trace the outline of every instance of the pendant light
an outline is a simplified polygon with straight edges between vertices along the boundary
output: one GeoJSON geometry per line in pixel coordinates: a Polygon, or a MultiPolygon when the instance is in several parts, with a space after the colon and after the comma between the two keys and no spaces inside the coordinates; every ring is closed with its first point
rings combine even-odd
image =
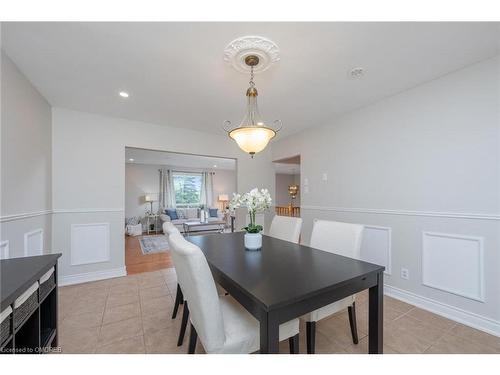
{"type": "Polygon", "coordinates": [[[249,87],[246,92],[247,102],[247,108],[245,116],[238,127],[230,129],[231,121],[225,121],[224,125],[224,130],[228,133],[229,137],[233,139],[243,151],[250,154],[252,158],[257,153],[265,149],[271,139],[275,137],[278,131],[281,130],[281,120],[274,121],[274,124],[279,125],[279,128],[274,129],[266,125],[261,117],[258,109],[257,100],[258,93],[254,81],[254,67],[259,64],[259,57],[255,55],[248,55],[243,62],[250,67],[250,76],[249,87]]]}

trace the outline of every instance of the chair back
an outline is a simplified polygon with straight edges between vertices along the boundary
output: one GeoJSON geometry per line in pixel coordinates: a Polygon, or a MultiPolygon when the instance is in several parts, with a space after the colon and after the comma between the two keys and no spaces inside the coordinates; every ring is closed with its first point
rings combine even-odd
{"type": "Polygon", "coordinates": [[[163,224],[166,230],[169,235],[173,233],[180,233],[178,229],[175,225],[170,222],[166,222],[163,224]]]}
{"type": "Polygon", "coordinates": [[[298,243],[299,241],[302,224],[302,219],[294,217],[280,216],[276,215],[273,219],[270,228],[269,232],[269,236],[277,238],[283,240],[291,242],[298,243]]]}
{"type": "Polygon", "coordinates": [[[361,247],[363,232],[363,225],[332,221],[320,220],[316,219],[314,222],[313,227],[310,244],[311,247],[348,257],[358,259],[360,259],[361,247]]]}
{"type": "Polygon", "coordinates": [[[172,251],[171,253],[175,265],[177,276],[181,286],[184,295],[188,303],[191,321],[195,328],[206,351],[210,352],[223,346],[225,341],[225,336],[222,313],[220,307],[216,286],[211,272],[205,257],[200,248],[184,239],[182,235],[178,233],[174,233],[169,236],[169,243],[172,251]]]}

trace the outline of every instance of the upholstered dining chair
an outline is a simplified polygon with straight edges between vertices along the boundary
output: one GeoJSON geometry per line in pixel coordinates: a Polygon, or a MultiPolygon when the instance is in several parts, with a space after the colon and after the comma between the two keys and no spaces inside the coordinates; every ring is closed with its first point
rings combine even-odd
{"type": "Polygon", "coordinates": [[[270,228],[269,232],[269,236],[277,238],[283,240],[291,242],[298,243],[299,242],[302,224],[302,220],[301,218],[282,216],[276,215],[273,219],[270,228]]]}
{"type": "MultiPolygon", "coordinates": [[[[177,346],[182,346],[188,321],[189,314],[189,310],[187,302],[184,297],[180,283],[178,281],[176,290],[176,294],[172,316],[172,320],[176,318],[179,307],[182,303],[183,307],[183,312],[180,330],[178,339],[177,346]]],[[[164,222],[163,227],[164,233],[170,237],[173,234],[180,234],[180,232],[176,226],[170,222],[164,222]]],[[[175,267],[175,261],[174,263],[174,269],[175,267]]]]}
{"type": "MultiPolygon", "coordinates": [[[[320,220],[315,219],[310,242],[310,247],[352,258],[359,259],[360,255],[363,232],[363,225],[340,222],[320,220]]],[[[315,338],[316,322],[340,311],[347,307],[353,343],[358,345],[358,340],[355,307],[355,295],[351,295],[343,299],[313,311],[304,316],[306,323],[307,354],[314,354],[315,350],[315,338]]]]}
{"type": "Polygon", "coordinates": [[[169,235],[173,233],[180,233],[178,229],[175,225],[170,222],[164,222],[162,226],[163,230],[165,234],[169,235]]]}
{"type": "MultiPolygon", "coordinates": [[[[174,308],[172,316],[172,319],[175,319],[177,315],[178,309],[180,304],[183,304],[184,300],[181,287],[180,286],[178,282],[177,284],[176,297],[175,299],[174,308]]],[[[170,222],[164,222],[163,225],[163,229],[165,234],[169,236],[174,233],[180,233],[177,227],[170,222]]],[[[175,269],[175,265],[174,263],[174,267],[175,269]]]]}
{"type": "MultiPolygon", "coordinates": [[[[187,241],[179,234],[173,234],[168,238],[172,251],[172,257],[176,266],[178,278],[189,303],[191,327],[188,353],[194,354],[198,336],[207,354],[208,353],[250,353],[259,350],[260,342],[260,333],[259,322],[246,310],[230,296],[218,296],[216,286],[205,256],[199,247],[187,241]]],[[[299,319],[294,319],[279,326],[279,340],[289,339],[291,348],[294,353],[298,353],[299,331],[299,319]]]]}
{"type": "MultiPolygon", "coordinates": [[[[176,298],[175,301],[174,308],[172,316],[172,319],[175,319],[177,314],[178,310],[180,304],[183,304],[183,298],[182,291],[179,284],[177,284],[176,298]]],[[[180,233],[177,227],[170,222],[164,222],[163,225],[163,229],[165,234],[169,236],[174,233],[180,233]]]]}

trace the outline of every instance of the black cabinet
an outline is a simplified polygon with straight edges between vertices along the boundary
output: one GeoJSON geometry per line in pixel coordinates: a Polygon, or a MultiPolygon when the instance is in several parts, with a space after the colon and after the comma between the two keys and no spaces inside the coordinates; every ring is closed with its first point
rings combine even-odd
{"type": "Polygon", "coordinates": [[[14,309],[8,319],[10,332],[6,339],[0,343],[0,352],[12,354],[32,354],[49,352],[53,348],[57,348],[57,292],[57,260],[62,254],[52,254],[48,255],[2,260],[0,266],[1,282],[0,286],[1,302],[1,312],[13,304],[15,300],[52,268],[54,268],[54,272],[48,283],[46,281],[36,292],[36,300],[27,316],[21,316],[23,321],[19,322],[19,312],[14,309]]]}

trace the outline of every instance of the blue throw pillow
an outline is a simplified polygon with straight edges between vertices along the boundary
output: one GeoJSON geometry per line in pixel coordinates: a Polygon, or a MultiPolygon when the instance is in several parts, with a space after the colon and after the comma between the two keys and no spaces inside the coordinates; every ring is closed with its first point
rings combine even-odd
{"type": "Polygon", "coordinates": [[[217,213],[218,209],[216,208],[209,208],[209,216],[212,217],[218,217],[217,213]]]}
{"type": "Polygon", "coordinates": [[[171,220],[177,220],[178,218],[177,211],[174,209],[166,209],[165,211],[166,215],[168,215],[169,216],[171,220]]]}

